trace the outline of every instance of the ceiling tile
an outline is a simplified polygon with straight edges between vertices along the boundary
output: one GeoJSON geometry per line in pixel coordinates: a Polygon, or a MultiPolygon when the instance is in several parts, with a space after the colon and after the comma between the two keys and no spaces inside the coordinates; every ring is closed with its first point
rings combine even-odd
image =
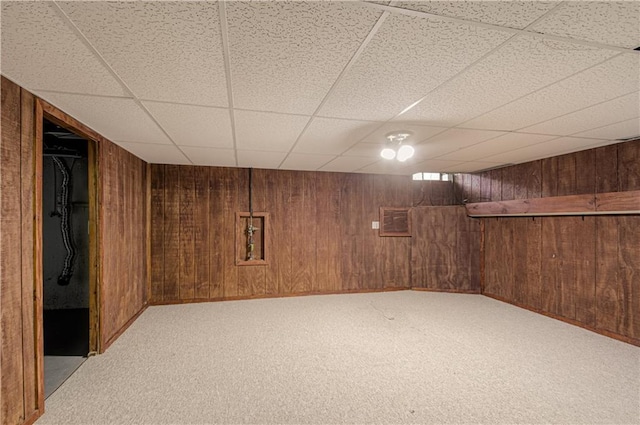
{"type": "Polygon", "coordinates": [[[450,129],[416,146],[416,157],[424,159],[432,159],[484,141],[505,134],[504,132],[463,129],[450,129]]]}
{"type": "Polygon", "coordinates": [[[557,5],[556,1],[436,1],[423,1],[417,2],[399,2],[398,7],[449,17],[490,24],[522,29],[549,11],[557,5]]]}
{"type": "Polygon", "coordinates": [[[344,172],[353,172],[358,170],[361,168],[371,164],[378,160],[369,158],[357,157],[338,157],[334,159],[334,160],[320,168],[321,171],[344,172]]]}
{"type": "Polygon", "coordinates": [[[411,135],[407,140],[407,144],[416,144],[445,131],[448,128],[444,127],[421,125],[408,121],[394,121],[385,124],[366,137],[361,142],[382,145],[387,141],[386,136],[390,133],[396,133],[402,131],[407,131],[411,133],[411,135]]]}
{"type": "Polygon", "coordinates": [[[164,145],[141,143],[115,142],[120,146],[147,162],[159,164],[192,164],[180,151],[175,145],[164,145]]]}
{"type": "Polygon", "coordinates": [[[1,52],[2,74],[29,90],[50,90],[100,95],[123,96],[127,94],[124,89],[57,13],[53,2],[7,2],[3,1],[1,5],[1,52]]]}
{"type": "Polygon", "coordinates": [[[309,120],[310,116],[292,115],[247,111],[241,111],[235,110],[235,117],[237,148],[243,150],[277,151],[282,152],[288,151],[295,142],[309,120]]]}
{"type": "Polygon", "coordinates": [[[443,171],[453,173],[469,173],[476,172],[489,169],[497,168],[502,166],[509,165],[502,162],[487,162],[471,161],[456,165],[443,169],[443,171]]]}
{"type": "Polygon", "coordinates": [[[640,46],[640,3],[636,1],[570,1],[564,3],[560,10],[532,26],[532,30],[541,33],[562,36],[630,48],[634,48],[640,46]]]}
{"type": "Polygon", "coordinates": [[[216,148],[233,148],[233,140],[230,117],[228,109],[144,101],[144,105],[170,136],[177,145],[184,146],[198,146],[216,148]]]}
{"type": "Polygon", "coordinates": [[[486,53],[509,38],[511,34],[454,23],[402,15],[390,15],[386,20],[354,65],[341,80],[318,114],[323,116],[360,119],[388,120],[478,59],[486,53]]]}
{"type": "Polygon", "coordinates": [[[318,169],[336,157],[332,155],[304,154],[291,153],[280,167],[280,169],[299,170],[308,170],[313,171],[318,169]]]}
{"type": "Polygon", "coordinates": [[[463,127],[490,129],[515,130],[530,126],[569,113],[640,90],[640,55],[634,54],[622,54],[603,63],[515,101],[463,124],[463,127]]]}
{"type": "Polygon", "coordinates": [[[69,1],[58,2],[74,23],[128,86],[138,98],[196,104],[223,106],[228,105],[218,8],[216,2],[102,2],[69,1]]]}
{"type": "Polygon", "coordinates": [[[353,156],[366,157],[371,158],[380,159],[380,153],[382,149],[383,144],[362,143],[358,143],[351,148],[342,155],[345,156],[353,156]]]}
{"type": "Polygon", "coordinates": [[[611,140],[620,139],[626,139],[634,137],[640,137],[640,119],[638,118],[628,120],[595,129],[575,134],[578,137],[585,137],[611,140]]]}
{"type": "Polygon", "coordinates": [[[640,92],[637,92],[606,102],[566,115],[529,127],[523,129],[522,131],[534,133],[565,135],[571,135],[581,131],[602,127],[610,124],[640,116],[640,92]]]}
{"type": "Polygon", "coordinates": [[[480,159],[512,150],[518,149],[527,146],[548,141],[558,136],[525,134],[519,133],[508,133],[504,135],[449,153],[438,158],[442,159],[464,161],[475,161],[480,159]]]}
{"type": "Polygon", "coordinates": [[[349,7],[338,2],[226,2],[234,101],[234,105],[240,108],[290,113],[312,114],[376,22],[382,12],[367,8],[349,7]]]}
{"type": "Polygon", "coordinates": [[[371,122],[321,118],[314,118],[310,125],[300,138],[297,145],[293,149],[294,152],[301,153],[315,153],[333,155],[339,155],[343,153],[369,133],[380,124],[371,122]]]}
{"type": "Polygon", "coordinates": [[[403,115],[398,119],[415,119],[426,120],[430,123],[452,126],[471,119],[580,71],[613,56],[615,52],[526,36],[518,36],[501,48],[458,77],[429,94],[423,101],[403,115]]]}
{"type": "Polygon", "coordinates": [[[529,146],[508,152],[484,158],[484,160],[515,164],[568,153],[582,150],[597,146],[597,145],[606,144],[606,141],[601,141],[594,139],[589,139],[569,137],[561,137],[550,141],[529,146]]]}
{"type": "Polygon", "coordinates": [[[209,166],[234,167],[236,166],[235,151],[232,149],[221,149],[201,147],[189,147],[185,146],[180,149],[187,155],[194,165],[209,166]]]}
{"type": "Polygon", "coordinates": [[[244,167],[263,168],[270,169],[277,169],[287,154],[284,152],[272,152],[250,151],[241,151],[239,149],[237,153],[238,157],[238,167],[244,167]]]}
{"type": "Polygon", "coordinates": [[[60,93],[38,92],[38,95],[108,139],[115,141],[120,141],[144,143],[169,144],[172,143],[165,134],[135,101],[128,99],[90,96],[60,93]]]}
{"type": "MultiPolygon", "coordinates": [[[[438,160],[432,160],[420,161],[409,165],[402,168],[405,174],[413,174],[419,172],[441,172],[446,169],[461,163],[461,161],[451,161],[436,159],[438,160]]],[[[372,168],[370,172],[374,172],[372,168]]]]}

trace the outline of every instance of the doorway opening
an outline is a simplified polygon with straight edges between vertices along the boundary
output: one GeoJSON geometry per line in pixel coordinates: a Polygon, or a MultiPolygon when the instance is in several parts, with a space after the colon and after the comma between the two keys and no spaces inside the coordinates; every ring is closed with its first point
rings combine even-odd
{"type": "Polygon", "coordinates": [[[91,316],[90,312],[92,287],[90,267],[91,262],[90,219],[92,215],[90,173],[90,141],[45,118],[43,122],[42,141],[42,266],[43,290],[42,294],[44,355],[44,382],[45,398],[52,394],[86,359],[91,351],[91,316]]]}

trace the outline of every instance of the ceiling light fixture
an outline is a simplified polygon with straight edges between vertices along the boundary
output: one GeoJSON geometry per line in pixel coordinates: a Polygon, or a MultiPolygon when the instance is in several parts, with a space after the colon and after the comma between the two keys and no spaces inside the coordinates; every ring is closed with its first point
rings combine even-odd
{"type": "Polygon", "coordinates": [[[393,132],[386,135],[387,143],[380,153],[381,157],[388,160],[396,159],[401,162],[404,162],[413,156],[416,150],[410,145],[404,144],[406,140],[412,133],[408,131],[401,131],[399,132],[393,132]]]}

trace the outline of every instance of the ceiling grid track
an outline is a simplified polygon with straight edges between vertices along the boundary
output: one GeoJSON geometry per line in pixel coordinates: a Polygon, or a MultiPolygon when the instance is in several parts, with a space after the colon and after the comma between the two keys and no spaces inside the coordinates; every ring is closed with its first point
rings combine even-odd
{"type": "Polygon", "coordinates": [[[225,1],[219,1],[218,4],[223,55],[227,86],[228,108],[230,117],[232,138],[233,142],[234,156],[236,166],[239,166],[238,157],[237,143],[236,128],[234,108],[234,102],[232,84],[232,77],[230,61],[230,52],[227,21],[226,6],[225,1]]]}
{"type": "Polygon", "coordinates": [[[55,11],[72,30],[105,68],[131,97],[131,98],[159,128],[184,157],[189,163],[193,165],[193,163],[180,147],[160,124],[129,87],[93,45],[79,28],[75,24],[62,8],[58,4],[55,0],[51,3],[53,3],[55,11]]]}
{"type": "MultiPolygon", "coordinates": [[[[315,110],[307,123],[298,136],[286,155],[277,167],[279,169],[291,154],[299,142],[301,138],[307,130],[321,109],[325,104],[346,73],[351,69],[389,15],[389,12],[383,12],[356,51],[347,64],[340,73],[315,110]]],[[[335,158],[317,168],[319,169],[323,167],[335,159],[335,158]]]]}

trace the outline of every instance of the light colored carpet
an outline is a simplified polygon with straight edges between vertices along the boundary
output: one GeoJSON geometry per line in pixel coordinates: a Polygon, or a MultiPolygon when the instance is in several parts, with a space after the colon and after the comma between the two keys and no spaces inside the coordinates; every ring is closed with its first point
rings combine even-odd
{"type": "Polygon", "coordinates": [[[386,293],[318,296],[150,307],[103,355],[90,358],[46,402],[46,413],[36,424],[143,424],[270,423],[483,423],[640,424],[640,349],[483,296],[406,291],[386,293]]]}

